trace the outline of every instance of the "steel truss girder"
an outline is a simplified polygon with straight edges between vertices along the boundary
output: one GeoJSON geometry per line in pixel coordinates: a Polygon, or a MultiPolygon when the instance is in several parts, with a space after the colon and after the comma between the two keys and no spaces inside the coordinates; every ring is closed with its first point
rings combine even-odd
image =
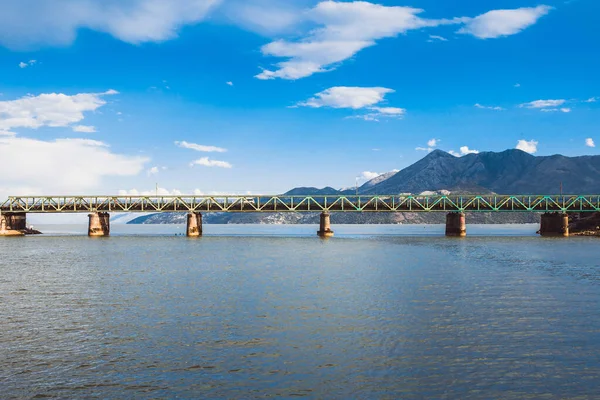
{"type": "Polygon", "coordinates": [[[0,212],[55,213],[124,212],[318,212],[326,211],[343,212],[600,212],[600,195],[434,195],[430,196],[410,195],[377,195],[313,196],[257,195],[188,196],[12,196],[0,204],[0,212]]]}

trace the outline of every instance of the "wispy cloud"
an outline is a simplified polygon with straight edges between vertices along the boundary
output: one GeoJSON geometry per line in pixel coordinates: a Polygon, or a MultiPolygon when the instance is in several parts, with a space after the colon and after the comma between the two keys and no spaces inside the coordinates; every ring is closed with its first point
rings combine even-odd
{"type": "Polygon", "coordinates": [[[468,20],[465,26],[458,31],[458,33],[465,34],[470,34],[478,38],[483,39],[497,38],[516,34],[536,23],[541,17],[549,13],[552,7],[544,5],[534,7],[527,7],[509,10],[493,10],[468,20]]]}
{"type": "Polygon", "coordinates": [[[520,106],[521,108],[538,109],[546,109],[551,108],[558,107],[566,103],[566,99],[558,99],[554,100],[537,100],[527,103],[521,104],[520,106]]]}
{"type": "Polygon", "coordinates": [[[497,106],[485,106],[478,103],[477,103],[474,105],[476,108],[483,109],[497,111],[501,111],[505,110],[504,108],[497,106]]]}
{"type": "Polygon", "coordinates": [[[597,102],[599,98],[597,97],[592,97],[586,100],[583,101],[586,103],[592,103],[597,102]]]}
{"type": "Polygon", "coordinates": [[[190,163],[192,167],[196,165],[210,167],[214,167],[230,169],[232,166],[229,162],[216,160],[212,160],[207,157],[203,157],[190,163]]]}
{"type": "Polygon", "coordinates": [[[96,128],[93,126],[79,125],[75,125],[77,126],[73,126],[72,128],[74,132],[87,133],[94,133],[96,132],[96,128]]]}
{"type": "Polygon", "coordinates": [[[444,42],[448,41],[448,39],[444,37],[437,35],[429,35],[429,38],[428,42],[440,41],[444,42]]]}
{"type": "Polygon", "coordinates": [[[157,175],[159,172],[159,168],[156,166],[154,166],[146,171],[147,175],[150,176],[157,175]]]}
{"type": "Polygon", "coordinates": [[[542,109],[539,111],[544,112],[558,112],[569,113],[572,111],[571,108],[552,108],[548,109],[542,109]]]}
{"type": "Polygon", "coordinates": [[[229,81],[225,83],[229,86],[234,86],[233,82],[229,81]]]}
{"type": "Polygon", "coordinates": [[[26,48],[43,45],[68,45],[76,39],[79,30],[88,29],[106,33],[122,41],[135,44],[168,40],[176,37],[181,27],[199,22],[205,18],[206,14],[222,1],[218,0],[145,0],[111,1],[97,0],[75,1],[36,0],[34,8],[29,1],[3,1],[0,16],[0,45],[12,48],[26,48]]]}
{"type": "MultiPolygon", "coordinates": [[[[265,69],[255,77],[259,79],[287,79],[292,80],[304,78],[316,73],[331,71],[344,61],[354,56],[363,49],[376,45],[378,40],[394,37],[412,30],[437,27],[443,25],[464,25],[460,33],[469,34],[482,39],[513,35],[532,25],[542,16],[548,13],[551,8],[547,6],[509,10],[494,10],[474,18],[460,17],[445,19],[428,19],[421,17],[425,10],[403,6],[386,6],[363,1],[342,2],[338,1],[323,1],[303,14],[307,22],[318,26],[296,41],[276,40],[262,47],[262,55],[284,59],[276,64],[274,69],[265,69]]],[[[431,35],[429,40],[446,41],[447,39],[438,35],[431,35]]]]}
{"type": "Polygon", "coordinates": [[[323,107],[341,109],[351,109],[355,110],[364,109],[370,111],[369,113],[354,116],[350,118],[358,118],[370,121],[376,121],[380,118],[402,118],[405,114],[407,109],[395,107],[382,107],[377,105],[384,101],[387,94],[396,92],[392,89],[381,87],[332,87],[315,95],[306,101],[298,103],[297,106],[316,108],[321,108],[323,107]]]}
{"type": "Polygon", "coordinates": [[[37,60],[32,59],[27,62],[21,62],[18,64],[21,69],[24,69],[28,67],[33,66],[37,63],[37,60]]]}
{"type": "Polygon", "coordinates": [[[181,148],[189,149],[194,150],[200,152],[215,152],[222,153],[227,152],[227,149],[219,147],[213,146],[202,145],[194,143],[192,143],[184,141],[174,141],[175,145],[181,148]]]}

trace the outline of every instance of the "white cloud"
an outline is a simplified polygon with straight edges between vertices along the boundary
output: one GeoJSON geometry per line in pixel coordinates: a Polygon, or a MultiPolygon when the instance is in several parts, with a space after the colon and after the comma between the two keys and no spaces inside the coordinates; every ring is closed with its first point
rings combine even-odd
{"type": "Polygon", "coordinates": [[[228,168],[226,169],[232,168],[232,165],[226,161],[212,160],[207,157],[204,157],[194,161],[189,165],[192,166],[198,165],[202,166],[211,167],[228,168]]]}
{"type": "Polygon", "coordinates": [[[595,143],[593,139],[592,138],[589,138],[585,139],[585,145],[588,147],[593,147],[591,148],[595,147],[595,143]]]}
{"type": "Polygon", "coordinates": [[[502,107],[496,106],[485,106],[478,103],[477,103],[473,106],[477,107],[475,108],[484,109],[497,111],[501,111],[506,110],[502,107]]]}
{"type": "Polygon", "coordinates": [[[233,86],[233,82],[229,81],[225,83],[228,84],[226,85],[233,86]]]}
{"type": "Polygon", "coordinates": [[[153,167],[146,171],[148,176],[150,176],[157,175],[159,172],[159,168],[156,166],[153,167]]]}
{"type": "Polygon", "coordinates": [[[72,128],[74,132],[87,133],[94,133],[96,132],[96,128],[94,126],[76,125],[77,126],[73,126],[72,128]]]}
{"type": "Polygon", "coordinates": [[[49,193],[54,194],[80,194],[87,191],[98,189],[105,178],[113,177],[137,176],[143,169],[148,159],[143,157],[114,154],[105,143],[93,140],[83,139],[59,139],[48,141],[16,137],[0,137],[0,159],[4,165],[10,166],[10,173],[0,174],[0,195],[20,195],[49,193]]]}
{"type": "Polygon", "coordinates": [[[73,95],[58,93],[41,94],[37,96],[26,96],[16,100],[0,101],[0,131],[7,131],[16,128],[28,128],[35,129],[46,126],[51,127],[65,127],[84,120],[84,112],[94,111],[107,103],[102,96],[117,94],[113,89],[103,93],[84,93],[73,95]]]}
{"type": "Polygon", "coordinates": [[[542,109],[539,111],[544,112],[560,112],[558,111],[565,113],[569,113],[572,111],[571,108],[552,108],[548,109],[542,109]]]}
{"type": "MultiPolygon", "coordinates": [[[[401,6],[385,6],[364,1],[354,1],[344,2],[327,0],[319,3],[313,8],[303,13],[295,11],[304,17],[306,25],[313,24],[317,26],[296,41],[276,40],[262,47],[262,55],[285,59],[275,64],[275,69],[265,69],[255,77],[259,79],[300,79],[316,73],[334,70],[338,64],[352,57],[365,48],[376,45],[377,40],[398,36],[411,30],[454,24],[467,24],[458,32],[473,35],[480,38],[493,38],[515,34],[533,24],[543,15],[547,14],[551,8],[547,6],[509,10],[494,10],[474,18],[463,17],[447,19],[425,19],[420,16],[425,10],[401,6]]],[[[431,35],[429,41],[444,41],[448,39],[438,35],[431,35]]],[[[292,24],[285,22],[286,27],[292,24]]]]}
{"type": "Polygon", "coordinates": [[[429,39],[431,40],[427,40],[430,42],[437,41],[449,41],[446,38],[438,35],[429,35],[429,39]]]}
{"type": "Polygon", "coordinates": [[[37,60],[32,59],[27,62],[21,62],[18,64],[21,69],[28,68],[26,67],[32,66],[36,64],[37,60]]]}
{"type": "Polygon", "coordinates": [[[537,152],[537,147],[539,143],[538,141],[532,140],[528,141],[524,140],[519,140],[516,146],[516,149],[518,149],[528,153],[533,154],[537,152]]]}
{"type": "Polygon", "coordinates": [[[402,108],[394,107],[370,107],[367,109],[374,111],[381,116],[402,116],[406,113],[406,109],[402,108]]]}
{"type": "Polygon", "coordinates": [[[520,88],[521,86],[521,84],[519,83],[517,83],[513,86],[516,88],[520,88]]]}
{"type": "Polygon", "coordinates": [[[600,98],[596,97],[592,97],[588,99],[583,102],[589,103],[593,103],[595,102],[600,98]]]}
{"type": "Polygon", "coordinates": [[[469,149],[469,147],[467,146],[463,146],[459,148],[461,156],[462,155],[475,154],[479,154],[479,151],[477,150],[469,149]]]}
{"type": "Polygon", "coordinates": [[[298,105],[316,108],[324,107],[339,108],[346,108],[359,109],[374,105],[383,101],[386,94],[395,92],[395,90],[381,87],[333,87],[314,95],[316,96],[304,102],[299,103],[298,105]]]}
{"type": "Polygon", "coordinates": [[[538,100],[527,103],[521,104],[520,106],[521,108],[540,109],[546,109],[563,105],[567,101],[563,99],[558,99],[556,100],[538,100]]]}
{"type": "Polygon", "coordinates": [[[376,105],[384,101],[386,94],[396,92],[392,89],[380,87],[332,87],[315,95],[307,101],[298,103],[297,106],[317,108],[326,107],[342,109],[340,108],[355,109],[366,109],[372,112],[349,117],[363,119],[367,121],[377,121],[381,118],[401,118],[406,114],[406,109],[395,107],[381,107],[376,105]]]}
{"type": "Polygon", "coordinates": [[[424,151],[431,152],[438,146],[440,139],[433,138],[429,140],[428,139],[427,146],[429,147],[416,147],[415,150],[420,151],[424,151]]]}
{"type": "Polygon", "coordinates": [[[78,30],[85,28],[107,33],[120,40],[135,44],[147,42],[157,42],[174,38],[181,27],[201,21],[214,6],[220,3],[220,0],[80,0],[37,0],[33,1],[15,0],[3,0],[0,16],[0,45],[12,48],[27,48],[48,45],[69,45],[75,40],[78,30]]]}
{"type": "Polygon", "coordinates": [[[541,5],[536,7],[527,7],[509,10],[493,10],[469,20],[464,27],[459,30],[458,33],[469,34],[481,39],[497,38],[516,34],[536,23],[539,18],[549,13],[552,7],[541,5]]]}
{"type": "Polygon", "coordinates": [[[461,157],[470,154],[479,154],[478,150],[469,149],[469,147],[467,146],[462,146],[459,148],[459,152],[457,152],[452,150],[448,151],[448,153],[456,157],[461,157]]]}
{"type": "Polygon", "coordinates": [[[373,179],[383,174],[375,172],[367,171],[363,171],[361,174],[361,178],[368,181],[373,179]]]}
{"type": "Polygon", "coordinates": [[[268,0],[229,0],[224,2],[221,11],[228,19],[243,27],[267,36],[277,33],[283,33],[290,32],[290,29],[303,20],[304,14],[300,2],[294,1],[268,0]]]}
{"type": "Polygon", "coordinates": [[[346,2],[322,1],[305,14],[307,19],[320,27],[310,31],[305,37],[296,42],[277,40],[262,47],[262,54],[269,56],[288,59],[276,64],[277,69],[273,71],[266,69],[256,77],[260,79],[300,79],[319,72],[335,69],[335,64],[343,61],[353,56],[361,50],[376,44],[376,40],[389,37],[393,37],[411,30],[447,24],[460,23],[461,19],[445,20],[428,20],[417,16],[424,11],[416,8],[396,6],[388,7],[363,1],[346,2]]]}
{"type": "Polygon", "coordinates": [[[366,121],[373,121],[377,122],[382,118],[395,118],[402,119],[406,113],[406,109],[394,107],[368,107],[367,109],[373,111],[366,114],[354,116],[349,118],[362,119],[366,121]]]}
{"type": "Polygon", "coordinates": [[[176,141],[175,144],[179,147],[194,150],[200,152],[217,152],[222,153],[227,152],[227,149],[214,146],[209,146],[192,143],[191,143],[184,141],[176,141]]]}

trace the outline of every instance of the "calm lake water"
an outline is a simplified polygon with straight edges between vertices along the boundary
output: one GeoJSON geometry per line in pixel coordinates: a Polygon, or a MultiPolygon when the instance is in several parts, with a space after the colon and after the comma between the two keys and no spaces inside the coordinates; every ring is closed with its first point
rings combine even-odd
{"type": "Polygon", "coordinates": [[[92,239],[83,236],[86,226],[40,227],[47,235],[22,238],[0,238],[0,398],[206,398],[249,399],[253,398],[392,399],[597,399],[600,395],[600,241],[596,238],[543,239],[535,236],[536,226],[468,227],[470,236],[464,239],[443,238],[443,226],[334,226],[337,237],[326,241],[315,237],[316,226],[205,226],[206,236],[196,240],[174,235],[185,232],[182,226],[113,226],[113,237],[92,239]]]}

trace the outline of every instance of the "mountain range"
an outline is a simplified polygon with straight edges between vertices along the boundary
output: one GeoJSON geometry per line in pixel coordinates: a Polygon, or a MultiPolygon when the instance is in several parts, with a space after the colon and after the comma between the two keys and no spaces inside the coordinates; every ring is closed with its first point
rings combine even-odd
{"type": "MultiPolygon", "coordinates": [[[[422,159],[406,168],[381,175],[367,182],[356,189],[339,190],[332,188],[299,187],[288,191],[283,195],[313,195],[360,194],[421,194],[425,192],[491,194],[591,194],[600,193],[600,156],[567,157],[562,155],[536,156],[516,149],[499,152],[485,152],[457,157],[440,150],[434,150],[422,159]]],[[[332,216],[333,222],[342,223],[441,223],[444,216],[433,213],[381,213],[369,214],[339,213],[332,216]]],[[[286,213],[270,214],[253,213],[245,214],[221,214],[206,214],[205,222],[209,223],[316,223],[319,215],[286,213]]],[[[491,223],[537,222],[540,217],[534,214],[482,214],[470,215],[472,222],[491,223]]],[[[177,223],[183,220],[181,216],[170,214],[156,214],[138,218],[129,223],[177,223]]]]}

